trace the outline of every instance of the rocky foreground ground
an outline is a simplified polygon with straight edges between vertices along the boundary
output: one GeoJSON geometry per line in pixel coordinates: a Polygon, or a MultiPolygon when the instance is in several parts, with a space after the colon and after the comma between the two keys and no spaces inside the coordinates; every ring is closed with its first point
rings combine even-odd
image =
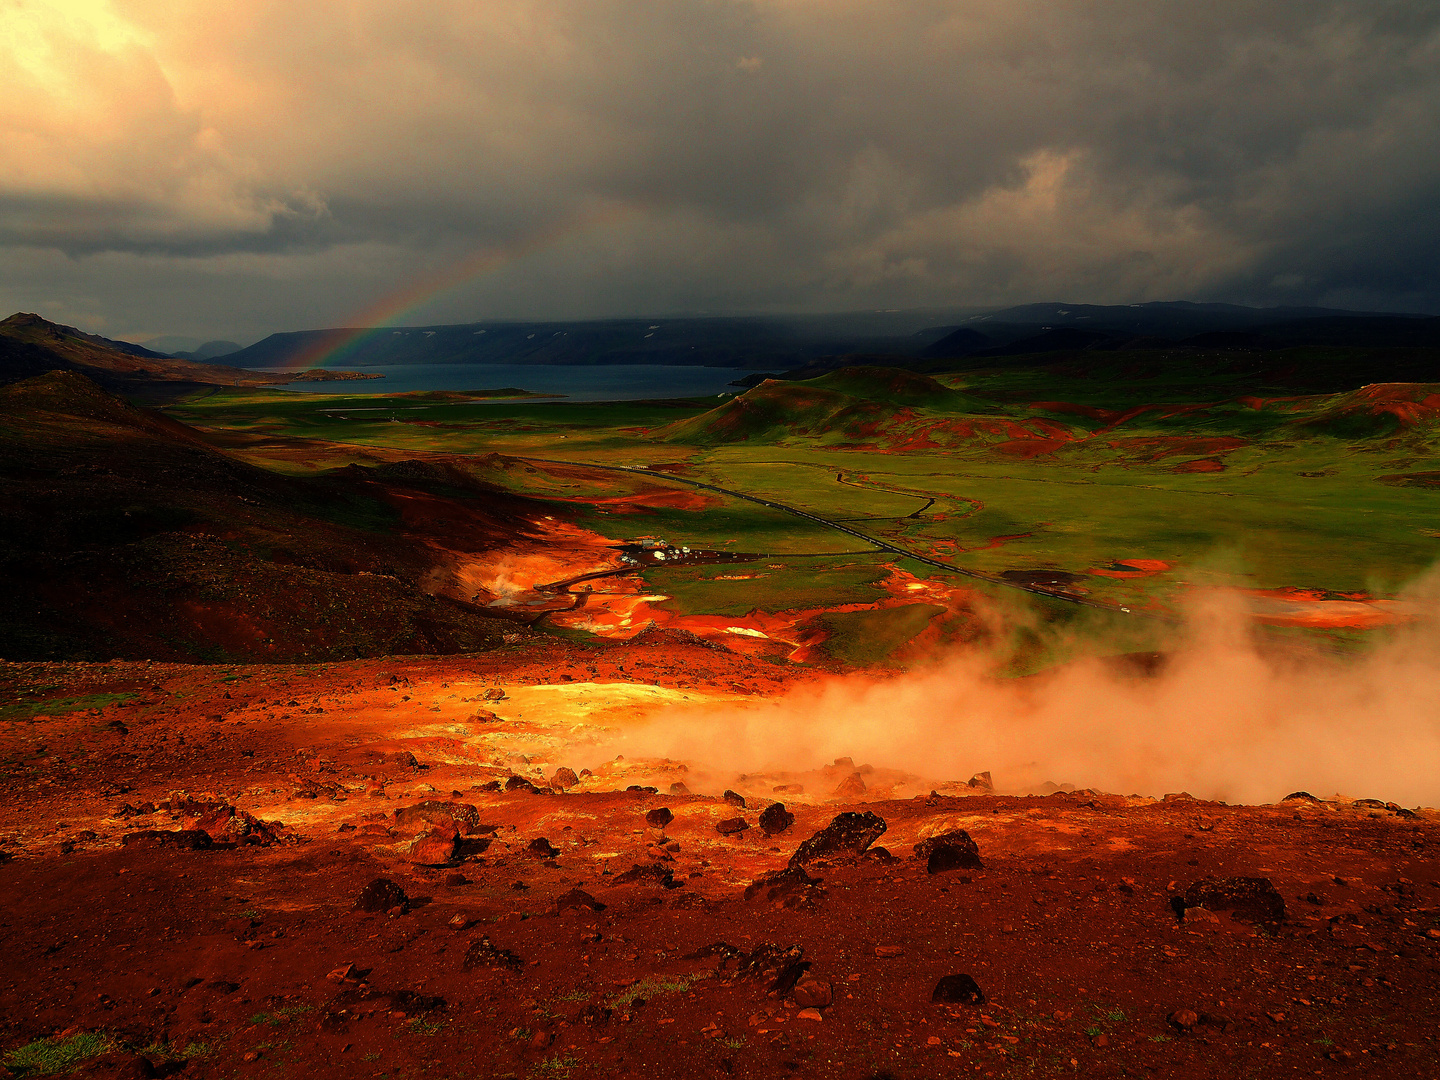
{"type": "Polygon", "coordinates": [[[586,739],[666,703],[772,694],[794,677],[785,669],[700,645],[645,642],[592,649],[534,641],[495,655],[290,667],[17,664],[0,669],[5,799],[0,804],[0,1041],[12,1074],[415,1077],[828,1076],[1432,1077],[1440,1074],[1440,813],[1300,795],[1265,807],[1076,792],[1017,797],[987,793],[983,780],[917,793],[843,761],[782,784],[751,777],[727,785],[681,761],[585,761],[586,739]]]}

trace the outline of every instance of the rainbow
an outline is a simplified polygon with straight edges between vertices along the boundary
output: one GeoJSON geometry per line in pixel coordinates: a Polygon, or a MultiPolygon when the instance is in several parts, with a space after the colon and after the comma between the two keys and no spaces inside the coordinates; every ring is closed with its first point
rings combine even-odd
{"type": "Polygon", "coordinates": [[[308,346],[300,350],[281,366],[284,371],[327,367],[339,363],[373,338],[403,323],[405,319],[447,293],[537,252],[550,248],[594,229],[632,216],[633,210],[618,208],[589,215],[579,221],[561,224],[509,247],[485,250],[388,294],[355,314],[352,327],[317,332],[308,346]]]}

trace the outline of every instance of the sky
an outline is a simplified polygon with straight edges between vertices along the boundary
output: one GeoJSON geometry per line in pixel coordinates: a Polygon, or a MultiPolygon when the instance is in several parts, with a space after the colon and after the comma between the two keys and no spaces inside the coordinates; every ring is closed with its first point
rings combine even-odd
{"type": "Polygon", "coordinates": [[[1431,0],[1209,0],[1202,4],[1125,0],[449,0],[0,0],[0,305],[132,341],[165,334],[252,341],[271,331],[342,325],[643,315],[981,307],[1030,302],[1117,303],[1179,299],[1440,312],[1440,5],[1431,0]]]}

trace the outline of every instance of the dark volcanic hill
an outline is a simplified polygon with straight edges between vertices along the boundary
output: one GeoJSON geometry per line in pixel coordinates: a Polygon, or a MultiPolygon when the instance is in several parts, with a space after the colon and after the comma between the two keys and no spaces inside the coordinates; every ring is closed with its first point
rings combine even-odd
{"type": "MultiPolygon", "coordinates": [[[[0,322],[0,385],[54,371],[75,371],[111,389],[129,389],[160,383],[261,387],[306,378],[309,373],[267,374],[160,354],[130,343],[114,341],[51,322],[31,313],[18,313],[0,322]]],[[[341,372],[327,372],[326,378],[353,377],[341,372]]]]}
{"type": "Polygon", "coordinates": [[[444,535],[422,535],[401,520],[396,493],[423,491],[441,500],[472,551],[525,535],[536,507],[457,476],[425,470],[351,468],[305,478],[288,477],[247,464],[208,444],[196,431],[154,412],[130,406],[77,373],[52,372],[0,390],[0,658],[57,659],[323,660],[398,653],[455,653],[490,648],[510,626],[422,588],[444,535]]]}

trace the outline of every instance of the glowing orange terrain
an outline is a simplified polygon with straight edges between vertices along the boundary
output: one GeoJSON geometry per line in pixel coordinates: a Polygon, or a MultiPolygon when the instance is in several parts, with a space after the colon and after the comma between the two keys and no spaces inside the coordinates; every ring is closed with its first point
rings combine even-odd
{"type": "Polygon", "coordinates": [[[737,708],[815,676],[746,657],[674,631],[587,647],[530,636],[495,654],[295,666],[213,667],[138,663],[0,666],[9,708],[0,737],[8,777],[0,833],[0,1044],[100,1048],[103,1057],[78,1060],[82,1075],[594,1077],[951,1076],[1425,1076],[1434,1065],[1440,994],[1440,814],[1305,796],[1262,808],[1060,790],[1043,798],[992,795],[984,777],[922,777],[859,762],[797,761],[787,774],[724,774],[696,760],[641,758],[623,749],[657,715],[682,726],[688,709],[737,708]],[[844,812],[875,814],[873,848],[806,860],[801,843],[844,812]],[[979,856],[914,857],[960,829],[974,841],[979,856]]]}

